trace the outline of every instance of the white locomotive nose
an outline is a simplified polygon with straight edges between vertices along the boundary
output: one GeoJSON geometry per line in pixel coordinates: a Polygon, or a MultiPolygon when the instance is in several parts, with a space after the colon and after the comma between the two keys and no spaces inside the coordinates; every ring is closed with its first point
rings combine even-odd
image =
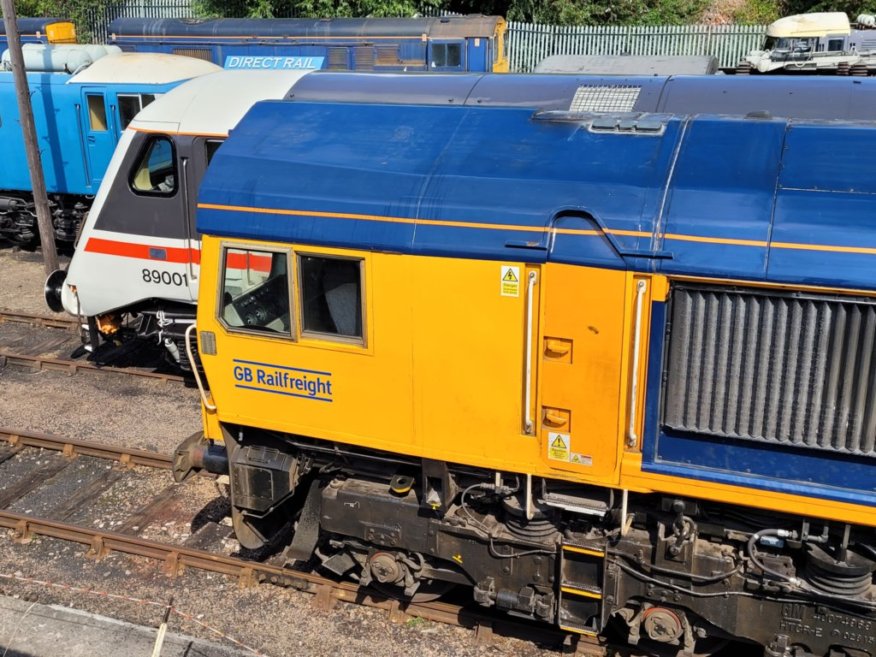
{"type": "Polygon", "coordinates": [[[48,276],[44,285],[44,297],[49,308],[54,312],[62,312],[66,309],[62,299],[63,295],[64,283],[68,274],[66,270],[56,270],[48,276]]]}

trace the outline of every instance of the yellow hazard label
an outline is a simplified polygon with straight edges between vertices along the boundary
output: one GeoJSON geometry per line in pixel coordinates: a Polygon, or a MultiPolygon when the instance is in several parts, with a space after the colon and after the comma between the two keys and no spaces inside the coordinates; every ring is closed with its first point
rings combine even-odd
{"type": "Polygon", "coordinates": [[[500,286],[501,296],[518,297],[520,288],[520,274],[519,267],[513,266],[501,266],[500,286]]]}
{"type": "Polygon", "coordinates": [[[576,452],[572,452],[569,459],[571,463],[586,466],[592,466],[593,461],[591,456],[582,454],[576,452]]]}
{"type": "Polygon", "coordinates": [[[548,458],[552,460],[564,461],[566,462],[570,461],[570,434],[551,432],[548,435],[548,458]]]}

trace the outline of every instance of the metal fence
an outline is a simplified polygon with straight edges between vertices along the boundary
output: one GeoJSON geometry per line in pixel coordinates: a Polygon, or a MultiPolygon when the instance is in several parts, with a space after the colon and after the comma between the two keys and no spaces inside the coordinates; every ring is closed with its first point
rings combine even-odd
{"type": "MultiPolygon", "coordinates": [[[[718,58],[720,67],[734,67],[744,54],[760,45],[766,30],[766,25],[694,25],[672,26],[567,26],[514,22],[508,22],[508,50],[511,71],[522,72],[530,71],[545,57],[558,54],[609,55],[712,55],[718,58]]],[[[104,42],[108,38],[108,24],[117,17],[187,18],[198,16],[197,4],[191,0],[129,0],[92,8],[88,13],[88,24],[86,28],[93,40],[104,42]]],[[[245,1],[233,0],[226,5],[228,16],[245,16],[245,1]]],[[[293,5],[289,3],[288,9],[277,12],[279,17],[294,17],[293,5]]]]}
{"type": "Polygon", "coordinates": [[[766,31],[766,25],[694,25],[672,26],[563,26],[508,22],[508,50],[511,71],[530,71],[546,56],[561,54],[603,55],[712,55],[718,58],[720,67],[734,67],[746,52],[760,47],[766,31]]]}

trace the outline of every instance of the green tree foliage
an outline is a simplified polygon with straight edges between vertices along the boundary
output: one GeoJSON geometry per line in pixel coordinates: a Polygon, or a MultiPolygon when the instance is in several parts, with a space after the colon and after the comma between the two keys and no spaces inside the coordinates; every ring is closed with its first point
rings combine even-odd
{"type": "Polygon", "coordinates": [[[101,12],[110,2],[106,0],[15,0],[16,13],[20,16],[38,17],[43,16],[50,17],[69,18],[75,23],[79,40],[83,42],[91,41],[92,36],[88,31],[88,20],[89,12],[101,12]]]}
{"type": "Polygon", "coordinates": [[[322,18],[345,17],[408,17],[416,15],[427,7],[438,9],[442,8],[443,0],[233,0],[195,0],[195,9],[198,14],[207,17],[247,17],[260,18],[283,17],[305,17],[322,18]]]}

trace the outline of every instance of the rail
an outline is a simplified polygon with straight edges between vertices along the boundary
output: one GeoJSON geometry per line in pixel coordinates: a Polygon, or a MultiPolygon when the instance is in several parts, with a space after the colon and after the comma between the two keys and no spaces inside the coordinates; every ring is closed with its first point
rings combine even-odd
{"type": "MultiPolygon", "coordinates": [[[[513,637],[558,647],[573,642],[580,654],[599,656],[608,654],[604,646],[589,637],[573,638],[558,629],[524,621],[515,620],[446,601],[401,601],[381,592],[361,588],[353,582],[337,581],[309,572],[293,570],[280,565],[224,555],[193,547],[156,541],[128,534],[0,509],[0,527],[11,529],[16,541],[25,542],[38,535],[88,546],[86,557],[100,559],[114,552],[162,561],[162,571],[172,578],[188,567],[236,578],[244,586],[267,583],[288,587],[315,595],[314,605],[329,610],[338,600],[388,611],[390,620],[397,622],[413,617],[475,629],[475,639],[480,643],[489,642],[494,634],[513,637]]],[[[0,427],[0,446],[7,445],[0,453],[0,461],[7,461],[28,447],[53,450],[68,458],[87,456],[114,461],[129,468],[136,466],[166,470],[172,467],[172,456],[154,452],[128,449],[54,435],[0,427]]]]}

